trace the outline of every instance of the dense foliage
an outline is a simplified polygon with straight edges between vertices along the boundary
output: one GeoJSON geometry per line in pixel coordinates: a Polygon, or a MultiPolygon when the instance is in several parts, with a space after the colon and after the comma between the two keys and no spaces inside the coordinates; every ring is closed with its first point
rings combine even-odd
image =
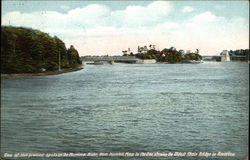
{"type": "Polygon", "coordinates": [[[229,53],[231,61],[249,61],[250,59],[249,53],[249,49],[240,49],[236,50],[230,50],[229,53]]]}
{"type": "MultiPolygon", "coordinates": [[[[174,47],[172,47],[168,49],[166,48],[161,51],[156,51],[155,49],[151,49],[144,53],[142,53],[132,54],[137,57],[135,58],[146,59],[156,59],[157,62],[177,63],[183,62],[191,60],[193,60],[197,61],[202,59],[201,55],[199,54],[199,50],[197,49],[198,50],[194,53],[190,53],[184,54],[184,51],[182,50],[177,51],[174,47]]],[[[128,54],[124,55],[122,56],[129,56],[128,54]]]]}
{"type": "Polygon", "coordinates": [[[1,28],[1,73],[34,73],[44,71],[53,71],[59,69],[59,57],[60,59],[60,68],[70,68],[75,67],[81,63],[77,50],[72,46],[67,50],[65,46],[64,42],[57,37],[52,37],[48,34],[37,30],[19,27],[3,26],[1,28]]]}

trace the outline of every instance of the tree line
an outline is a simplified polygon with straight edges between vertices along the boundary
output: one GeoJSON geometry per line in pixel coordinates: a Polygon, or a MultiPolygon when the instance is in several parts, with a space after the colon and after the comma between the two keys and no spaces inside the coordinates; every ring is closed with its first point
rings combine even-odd
{"type": "Polygon", "coordinates": [[[184,51],[182,50],[176,50],[176,48],[172,47],[168,48],[166,48],[161,51],[156,51],[158,50],[152,49],[148,50],[143,53],[138,53],[134,54],[134,53],[127,54],[123,54],[123,56],[135,56],[136,58],[145,59],[156,59],[157,62],[162,62],[175,63],[184,62],[189,60],[193,60],[197,61],[202,59],[202,57],[199,53],[199,51],[197,48],[196,52],[188,53],[184,54],[184,51]]]}
{"type": "Polygon", "coordinates": [[[53,71],[58,70],[59,66],[59,62],[61,68],[74,68],[80,65],[81,63],[78,52],[72,44],[68,50],[65,46],[65,44],[62,40],[55,36],[53,37],[46,33],[36,30],[28,28],[8,26],[2,26],[1,29],[1,73],[36,73],[44,71],[53,71]]]}
{"type": "Polygon", "coordinates": [[[246,62],[250,60],[249,53],[249,49],[239,49],[237,50],[230,50],[229,53],[231,61],[246,61],[246,62]]]}

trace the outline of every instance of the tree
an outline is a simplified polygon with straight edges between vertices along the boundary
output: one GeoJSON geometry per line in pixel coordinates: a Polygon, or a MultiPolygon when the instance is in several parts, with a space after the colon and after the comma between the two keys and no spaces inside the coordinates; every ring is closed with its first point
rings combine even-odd
{"type": "MultiPolygon", "coordinates": [[[[19,27],[2,26],[1,29],[1,73],[31,73],[40,72],[43,68],[49,71],[57,70],[59,61],[58,60],[58,56],[60,52],[61,58],[61,62],[62,67],[69,67],[69,63],[67,50],[65,46],[64,42],[57,37],[52,37],[48,34],[37,30],[27,28],[19,27]]],[[[72,64],[81,64],[78,53],[75,49],[72,58],[72,64]]]]}
{"type": "Polygon", "coordinates": [[[199,49],[196,49],[196,53],[198,54],[199,53],[199,49]]]}
{"type": "Polygon", "coordinates": [[[175,49],[175,47],[171,47],[168,49],[166,48],[161,51],[161,55],[163,55],[159,58],[158,56],[159,61],[163,62],[176,63],[180,62],[182,60],[182,56],[181,52],[180,52],[175,49]]]}
{"type": "Polygon", "coordinates": [[[69,49],[68,48],[67,52],[69,63],[69,65],[72,67],[74,67],[80,64],[81,64],[80,58],[78,52],[74,47],[72,44],[69,49]]]}

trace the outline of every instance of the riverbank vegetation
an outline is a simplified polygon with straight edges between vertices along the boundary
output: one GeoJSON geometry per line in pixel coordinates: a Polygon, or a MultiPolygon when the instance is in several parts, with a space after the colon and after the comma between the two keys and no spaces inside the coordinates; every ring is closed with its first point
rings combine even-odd
{"type": "Polygon", "coordinates": [[[229,52],[230,60],[233,61],[241,61],[245,62],[243,61],[248,62],[250,59],[249,54],[249,52],[250,54],[249,49],[240,49],[236,50],[230,50],[229,52]]]}
{"type": "Polygon", "coordinates": [[[126,54],[122,55],[125,56],[135,56],[136,58],[143,59],[156,59],[157,62],[177,63],[186,62],[191,60],[198,61],[202,59],[202,57],[199,53],[199,51],[197,48],[196,52],[193,52],[184,54],[184,51],[182,50],[176,50],[176,48],[172,47],[170,48],[166,48],[161,51],[158,51],[154,49],[151,49],[144,52],[133,54],[134,53],[126,54]]]}
{"type": "Polygon", "coordinates": [[[37,30],[27,28],[19,27],[6,26],[2,26],[1,29],[1,74],[26,73],[35,73],[55,71],[59,69],[59,63],[61,69],[77,68],[81,63],[78,52],[72,45],[68,50],[65,45],[65,44],[62,40],[57,37],[52,37],[48,34],[37,30]]]}

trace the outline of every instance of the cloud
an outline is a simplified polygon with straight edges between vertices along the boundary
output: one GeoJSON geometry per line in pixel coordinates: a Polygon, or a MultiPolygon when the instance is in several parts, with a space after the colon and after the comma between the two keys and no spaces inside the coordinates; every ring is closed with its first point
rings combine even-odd
{"type": "Polygon", "coordinates": [[[24,13],[13,11],[15,12],[10,12],[2,16],[3,19],[2,24],[5,25],[24,26],[39,29],[58,28],[62,29],[60,28],[76,29],[83,26],[86,27],[91,27],[100,26],[105,24],[105,17],[111,16],[110,15],[110,9],[105,6],[101,5],[89,5],[83,8],[77,8],[70,10],[65,14],[59,13],[61,12],[51,11],[43,11],[28,13],[24,13]]]}
{"type": "Polygon", "coordinates": [[[192,22],[199,23],[208,23],[217,21],[221,19],[223,17],[218,17],[210,12],[206,12],[196,15],[192,18],[192,22]]]}
{"type": "Polygon", "coordinates": [[[206,12],[193,16],[192,18],[181,24],[181,26],[178,32],[172,32],[172,36],[175,37],[174,42],[178,45],[175,47],[186,49],[190,48],[191,49],[200,48],[201,54],[206,55],[214,55],[220,52],[225,49],[229,50],[232,49],[232,50],[242,48],[248,48],[249,36],[248,38],[249,33],[248,28],[248,21],[242,17],[238,17],[230,19],[225,19],[224,17],[220,17],[215,15],[210,12],[206,12]]]}
{"type": "Polygon", "coordinates": [[[184,12],[185,13],[194,11],[194,8],[193,8],[189,6],[185,6],[182,10],[182,12],[184,12]]]}
{"type": "Polygon", "coordinates": [[[215,15],[210,12],[206,12],[195,15],[184,23],[183,24],[183,31],[180,32],[186,31],[182,34],[184,34],[192,36],[192,37],[196,36],[197,37],[204,37],[208,36],[213,35],[215,31],[224,26],[221,24],[224,24],[225,20],[223,17],[219,17],[215,15]],[[191,35],[190,34],[191,32],[191,35]],[[210,34],[207,34],[208,33],[210,34]]]}
{"type": "Polygon", "coordinates": [[[119,26],[138,27],[145,26],[145,25],[149,26],[162,21],[163,20],[164,20],[171,10],[171,5],[169,2],[163,1],[155,1],[153,2],[147,6],[127,6],[124,10],[120,10],[112,12],[110,17],[116,24],[113,25],[121,27],[119,26]]]}
{"type": "Polygon", "coordinates": [[[70,22],[71,23],[76,24],[80,24],[86,27],[91,27],[96,26],[105,25],[105,22],[106,18],[110,16],[111,10],[107,7],[103,5],[102,5],[92,4],[94,5],[89,5],[83,8],[78,8],[68,11],[68,13],[64,15],[70,22]]]}
{"type": "Polygon", "coordinates": [[[12,12],[10,12],[4,15],[2,19],[2,24],[5,25],[21,26],[34,28],[38,29],[42,29],[48,27],[52,27],[56,25],[49,25],[52,24],[51,20],[56,20],[54,19],[58,18],[58,20],[53,22],[56,23],[61,20],[60,17],[61,17],[59,13],[57,12],[52,12],[44,11],[29,13],[23,13],[16,11],[12,12]]]}
{"type": "MultiPolygon", "coordinates": [[[[249,20],[239,17],[228,19],[216,15],[209,11],[197,14],[180,22],[177,17],[177,20],[170,20],[170,16],[174,16],[175,13],[171,12],[173,4],[165,1],[154,1],[146,6],[132,5],[120,10],[112,10],[108,7],[104,5],[96,4],[89,5],[81,8],[77,8],[69,10],[65,13],[50,11],[43,11],[28,13],[23,13],[16,11],[2,15],[2,25],[8,25],[30,27],[35,29],[39,29],[52,35],[56,35],[61,38],[68,46],[72,44],[78,49],[81,55],[105,53],[111,55],[121,54],[122,50],[130,48],[135,52],[138,45],[144,45],[155,44],[161,49],[168,47],[174,46],[178,49],[183,49],[185,50],[199,48],[202,54],[215,54],[223,49],[248,48],[249,32],[249,20]]],[[[193,10],[186,7],[186,12],[193,10]]]]}
{"type": "MultiPolygon", "coordinates": [[[[58,28],[64,27],[73,28],[78,28],[83,26],[86,28],[91,28],[101,26],[113,26],[122,27],[126,26],[131,27],[138,27],[147,25],[153,25],[154,23],[158,23],[165,19],[171,10],[171,6],[169,2],[163,1],[155,1],[146,6],[128,6],[123,10],[113,11],[105,5],[96,4],[92,4],[82,8],[77,8],[70,10],[65,14],[53,11],[45,11],[28,13],[12,12],[3,15],[3,24],[6,25],[27,26],[32,27],[39,29],[54,27],[53,28],[59,27],[58,28]]],[[[68,9],[68,6],[59,6],[64,9],[68,9]]]]}
{"type": "Polygon", "coordinates": [[[159,24],[155,27],[157,31],[158,30],[163,30],[168,31],[169,30],[173,31],[179,29],[180,29],[181,25],[180,27],[180,24],[174,22],[166,21],[166,22],[159,24]]]}

